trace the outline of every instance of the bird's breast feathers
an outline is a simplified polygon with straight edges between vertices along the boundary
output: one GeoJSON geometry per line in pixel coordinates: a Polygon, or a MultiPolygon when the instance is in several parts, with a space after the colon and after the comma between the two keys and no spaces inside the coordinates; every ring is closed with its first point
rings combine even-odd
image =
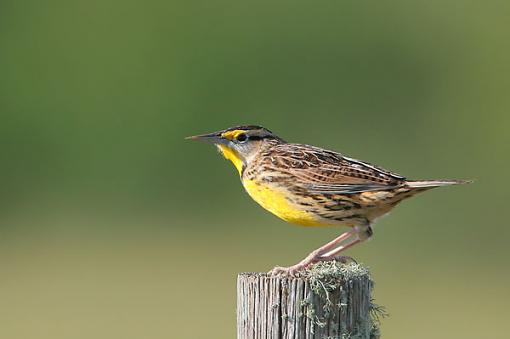
{"type": "Polygon", "coordinates": [[[259,204],[264,208],[280,218],[290,223],[306,226],[324,226],[328,225],[325,221],[313,214],[301,208],[287,199],[289,193],[284,189],[267,184],[258,182],[255,180],[244,179],[243,182],[245,189],[250,196],[259,204]]]}

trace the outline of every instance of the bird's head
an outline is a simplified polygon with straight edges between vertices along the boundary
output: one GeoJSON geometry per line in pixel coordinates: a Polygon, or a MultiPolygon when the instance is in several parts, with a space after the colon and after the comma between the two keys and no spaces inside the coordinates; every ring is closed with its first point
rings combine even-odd
{"type": "Polygon", "coordinates": [[[243,169],[253,158],[256,154],[268,146],[284,141],[265,128],[259,126],[249,125],[247,126],[238,126],[212,133],[187,137],[186,139],[207,141],[215,144],[226,159],[231,160],[241,175],[243,169]]]}

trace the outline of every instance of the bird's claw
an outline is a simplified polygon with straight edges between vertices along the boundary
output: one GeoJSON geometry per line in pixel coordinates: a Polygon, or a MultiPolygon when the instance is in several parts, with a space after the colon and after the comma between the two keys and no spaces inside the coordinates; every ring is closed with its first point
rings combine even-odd
{"type": "Polygon", "coordinates": [[[272,277],[289,277],[296,278],[302,276],[303,271],[309,266],[314,263],[320,261],[324,261],[333,260],[345,264],[349,262],[353,262],[357,265],[357,261],[353,258],[349,256],[337,256],[323,260],[317,260],[317,254],[312,255],[301,262],[293,266],[287,267],[276,266],[272,270],[268,272],[268,275],[272,277]]]}

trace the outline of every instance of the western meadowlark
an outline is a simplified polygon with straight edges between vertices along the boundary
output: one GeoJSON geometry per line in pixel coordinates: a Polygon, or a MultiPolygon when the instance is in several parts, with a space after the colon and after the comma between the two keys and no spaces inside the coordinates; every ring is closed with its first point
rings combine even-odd
{"type": "Polygon", "coordinates": [[[213,133],[188,137],[187,139],[208,141],[214,143],[225,158],[231,161],[238,171],[244,188],[253,199],[264,208],[287,222],[307,226],[326,226],[341,225],[350,226],[351,229],[311,253],[298,264],[288,267],[275,267],[270,273],[277,275],[294,275],[311,264],[320,261],[335,259],[344,250],[371,237],[373,232],[371,226],[377,218],[387,213],[404,199],[434,187],[467,183],[462,180],[408,180],[404,177],[363,161],[350,158],[339,153],[307,145],[286,142],[267,129],[259,126],[250,125],[233,127],[213,133]]]}

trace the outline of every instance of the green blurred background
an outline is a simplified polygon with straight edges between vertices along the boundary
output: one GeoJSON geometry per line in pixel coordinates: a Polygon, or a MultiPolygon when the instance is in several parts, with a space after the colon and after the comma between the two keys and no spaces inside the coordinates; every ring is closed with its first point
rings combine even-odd
{"type": "Polygon", "coordinates": [[[267,271],[275,265],[290,265],[343,230],[293,227],[264,212],[243,191],[233,167],[221,159],[212,146],[184,141],[185,136],[247,123],[264,125],[288,140],[331,148],[415,178],[472,178],[476,184],[435,190],[401,204],[390,216],[378,221],[373,240],[348,252],[371,268],[376,284],[376,302],[386,306],[391,316],[382,323],[383,338],[506,338],[510,279],[508,239],[510,230],[504,211],[509,201],[508,175],[510,142],[509,2],[501,1],[181,1],[24,1],[2,0],[0,7],[0,338],[232,338],[235,334],[235,279],[239,271],[267,271]]]}

